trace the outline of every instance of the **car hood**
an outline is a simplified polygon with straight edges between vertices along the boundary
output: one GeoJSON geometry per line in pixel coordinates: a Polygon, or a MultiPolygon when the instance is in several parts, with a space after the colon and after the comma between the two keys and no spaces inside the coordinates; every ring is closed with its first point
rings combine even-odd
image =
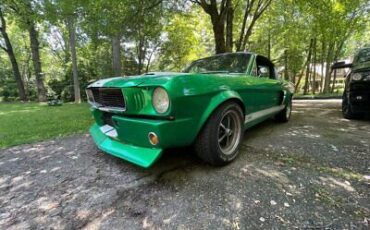
{"type": "Polygon", "coordinates": [[[353,66],[352,70],[357,72],[360,71],[370,70],[370,61],[365,61],[367,62],[357,63],[353,66]]]}
{"type": "Polygon", "coordinates": [[[95,82],[89,85],[88,88],[91,87],[133,87],[148,83],[153,81],[154,80],[161,82],[163,81],[163,83],[173,78],[178,76],[189,75],[188,73],[170,72],[152,72],[141,75],[122,77],[118,77],[102,79],[95,82]]]}

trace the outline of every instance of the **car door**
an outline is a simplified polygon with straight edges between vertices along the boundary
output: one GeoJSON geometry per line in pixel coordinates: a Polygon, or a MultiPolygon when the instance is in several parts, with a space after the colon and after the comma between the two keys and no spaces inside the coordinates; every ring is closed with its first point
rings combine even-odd
{"type": "Polygon", "coordinates": [[[253,109],[253,111],[249,111],[250,113],[268,109],[275,106],[279,105],[279,101],[281,101],[281,81],[277,80],[274,75],[275,74],[272,63],[269,63],[267,58],[263,58],[264,62],[257,63],[257,56],[254,56],[251,61],[252,61],[250,70],[248,75],[245,80],[247,84],[246,90],[242,94],[243,99],[246,103],[246,105],[253,109]],[[261,67],[268,67],[268,72],[261,73],[261,67]],[[266,62],[266,66],[261,65],[266,62]]]}
{"type": "Polygon", "coordinates": [[[265,100],[264,108],[266,109],[280,105],[282,98],[283,94],[282,89],[282,81],[281,81],[276,77],[274,65],[267,59],[263,57],[264,59],[266,59],[259,63],[258,60],[256,61],[257,71],[257,79],[258,77],[262,83],[263,81],[264,89],[263,87],[264,93],[264,102],[265,100]]]}

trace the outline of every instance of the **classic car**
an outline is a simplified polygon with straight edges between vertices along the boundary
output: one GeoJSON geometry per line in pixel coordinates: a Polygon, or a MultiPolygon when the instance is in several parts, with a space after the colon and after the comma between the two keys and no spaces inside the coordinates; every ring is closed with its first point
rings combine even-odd
{"type": "Polygon", "coordinates": [[[193,145],[200,158],[212,165],[224,165],[235,159],[238,154],[240,145],[243,138],[244,130],[270,117],[282,122],[288,121],[291,115],[293,88],[291,83],[278,79],[272,62],[263,56],[247,52],[221,54],[201,59],[193,62],[182,73],[168,72],[157,72],[147,73],[139,76],[121,77],[100,80],[88,86],[86,91],[91,110],[96,122],[90,129],[91,136],[99,148],[103,151],[143,167],[149,167],[157,160],[165,149],[193,145]]]}
{"type": "Polygon", "coordinates": [[[351,119],[359,118],[364,115],[370,115],[370,47],[359,49],[355,56],[352,63],[339,62],[335,63],[332,67],[333,69],[344,68],[350,68],[350,70],[346,77],[345,83],[345,87],[342,98],[342,113],[344,118],[351,119]]]}

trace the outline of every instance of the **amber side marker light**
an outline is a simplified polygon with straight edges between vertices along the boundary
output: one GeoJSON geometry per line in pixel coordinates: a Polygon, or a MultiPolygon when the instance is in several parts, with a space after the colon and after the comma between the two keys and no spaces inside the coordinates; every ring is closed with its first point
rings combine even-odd
{"type": "Polygon", "coordinates": [[[149,141],[152,145],[156,145],[160,142],[159,141],[158,137],[155,133],[151,132],[148,134],[149,141]]]}

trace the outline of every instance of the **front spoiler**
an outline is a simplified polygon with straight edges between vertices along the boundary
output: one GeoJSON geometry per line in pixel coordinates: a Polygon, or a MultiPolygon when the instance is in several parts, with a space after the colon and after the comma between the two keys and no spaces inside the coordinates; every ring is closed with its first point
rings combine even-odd
{"type": "Polygon", "coordinates": [[[141,147],[123,143],[113,139],[107,136],[102,132],[97,124],[94,124],[89,130],[92,137],[98,148],[105,152],[117,157],[128,161],[132,163],[140,166],[146,168],[150,167],[160,156],[162,152],[162,149],[154,148],[149,148],[141,147]]]}

